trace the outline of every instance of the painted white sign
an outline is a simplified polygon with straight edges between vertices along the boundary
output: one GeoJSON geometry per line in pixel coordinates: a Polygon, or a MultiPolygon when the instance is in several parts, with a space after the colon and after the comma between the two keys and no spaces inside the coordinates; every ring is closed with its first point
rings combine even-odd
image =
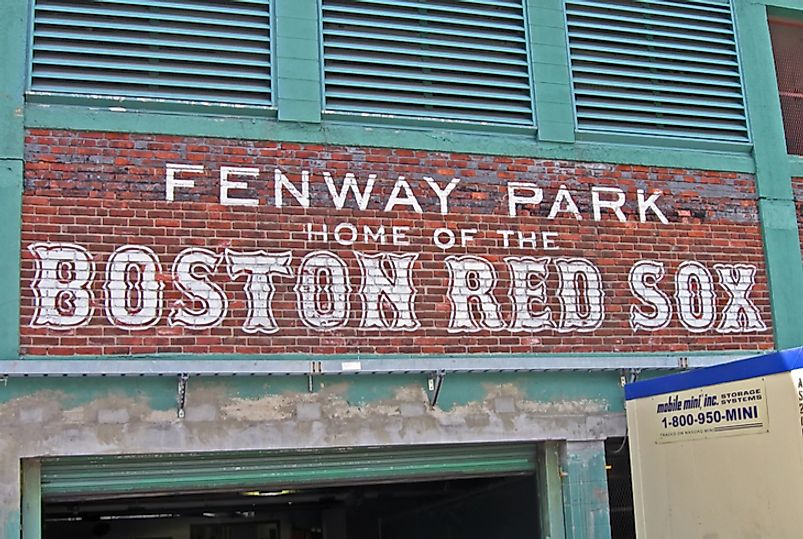
{"type": "MultiPolygon", "coordinates": [[[[75,243],[34,243],[28,246],[34,262],[32,327],[66,331],[89,323],[99,305],[111,325],[128,330],[144,330],[162,322],[194,331],[217,327],[229,316],[231,285],[220,282],[222,275],[243,286],[247,313],[240,329],[247,334],[275,334],[283,329],[273,310],[278,285],[291,287],[295,297],[295,318],[312,331],[330,331],[352,326],[367,331],[412,332],[421,327],[418,304],[420,273],[442,271],[450,313],[442,327],[450,333],[468,334],[480,331],[586,333],[597,331],[606,322],[606,280],[612,278],[589,258],[560,256],[561,234],[545,228],[556,219],[644,223],[662,227],[670,223],[658,204],[662,192],[636,189],[635,197],[616,187],[591,185],[585,193],[572,193],[563,184],[549,201],[543,188],[534,182],[508,181],[496,224],[512,220],[541,205],[549,208],[544,229],[523,231],[511,225],[448,224],[443,218],[428,230],[412,229],[408,222],[299,222],[291,239],[330,244],[333,250],[299,251],[188,247],[169,260],[147,245],[121,245],[106,259],[75,243]],[[464,254],[481,240],[501,250],[518,249],[535,255],[502,257],[464,254]],[[168,272],[181,299],[166,304],[163,272],[168,272]],[[428,259],[424,268],[422,253],[403,252],[421,246],[422,236],[428,259]],[[371,253],[354,249],[355,244],[377,246],[371,253]],[[102,279],[103,298],[96,298],[98,279],[102,279]],[[431,252],[443,253],[442,262],[432,261],[431,252]],[[105,275],[96,275],[96,263],[105,268],[105,275]],[[398,247],[400,252],[388,252],[388,247],[398,247]]],[[[376,189],[377,174],[360,177],[349,172],[336,179],[331,173],[304,171],[292,179],[281,169],[266,172],[254,167],[220,166],[216,173],[201,165],[167,164],[164,175],[166,203],[198,189],[195,181],[210,173],[216,180],[216,194],[221,205],[255,207],[269,203],[279,210],[283,207],[376,210],[390,220],[399,212],[423,214],[422,201],[435,202],[439,216],[450,215],[450,199],[463,179],[437,180],[424,175],[418,182],[399,175],[388,189],[376,189]],[[267,197],[254,198],[253,189],[259,182],[269,184],[267,197]],[[326,189],[313,196],[311,181],[326,189]]],[[[631,299],[626,307],[632,332],[659,332],[674,321],[691,333],[748,333],[768,330],[751,296],[758,269],[753,265],[682,261],[669,272],[664,262],[647,257],[632,264],[626,277],[631,299]]]]}
{"type": "MultiPolygon", "coordinates": [[[[218,326],[227,315],[229,299],[223,287],[210,276],[223,268],[231,281],[243,281],[248,313],[241,329],[247,333],[273,333],[281,330],[271,309],[278,279],[291,280],[296,297],[297,317],[312,330],[332,330],[350,324],[352,277],[348,264],[338,253],[322,250],[311,252],[295,262],[291,251],[216,251],[195,247],[181,251],[172,262],[172,282],[184,299],[170,307],[167,324],[197,330],[218,326]]],[[[453,333],[469,333],[483,330],[536,333],[549,330],[565,333],[589,333],[601,327],[606,318],[604,277],[599,267],[586,258],[505,257],[507,292],[513,315],[505,320],[499,300],[499,273],[492,263],[481,256],[447,256],[443,262],[449,276],[447,296],[452,311],[446,329],[453,333]],[[552,271],[557,277],[557,289],[547,290],[547,277],[552,271]],[[559,313],[546,305],[551,294],[559,300],[559,313]]],[[[630,308],[630,326],[633,331],[655,332],[666,326],[674,315],[692,332],[715,330],[720,333],[765,331],[766,327],[754,302],[749,298],[757,268],[742,264],[714,264],[720,292],[728,299],[721,311],[716,310],[714,276],[706,266],[693,261],[681,264],[674,278],[674,299],[656,288],[666,273],[663,261],[639,260],[629,271],[629,286],[633,296],[630,308]]],[[[34,294],[34,312],[30,326],[66,330],[89,323],[94,310],[95,261],[99,258],[80,245],[68,243],[33,243],[28,248],[35,262],[35,275],[31,284],[34,294]]],[[[416,254],[353,252],[359,267],[360,330],[412,331],[421,326],[416,313],[416,254]]],[[[158,277],[165,264],[148,246],[128,245],[115,249],[106,262],[104,310],[111,325],[130,330],[146,329],[161,321],[164,309],[164,285],[158,277]]]]}

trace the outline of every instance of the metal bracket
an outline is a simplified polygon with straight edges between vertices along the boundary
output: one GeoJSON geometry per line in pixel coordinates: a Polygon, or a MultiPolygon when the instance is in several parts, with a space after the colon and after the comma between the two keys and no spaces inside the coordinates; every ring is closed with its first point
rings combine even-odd
{"type": "Polygon", "coordinates": [[[684,370],[689,368],[689,358],[684,356],[682,356],[678,358],[678,366],[680,369],[684,369],[684,370]]]}
{"type": "Polygon", "coordinates": [[[313,394],[314,390],[314,374],[322,374],[323,370],[322,363],[321,361],[311,361],[309,372],[307,376],[308,382],[308,392],[313,394]]]}
{"type": "Polygon", "coordinates": [[[436,406],[446,374],[445,370],[440,370],[434,373],[431,373],[428,379],[428,388],[432,393],[430,399],[430,407],[434,408],[436,406]]]}
{"type": "Polygon", "coordinates": [[[177,403],[177,417],[182,420],[185,416],[185,412],[187,388],[189,378],[189,374],[183,373],[178,375],[177,403]]]}
{"type": "Polygon", "coordinates": [[[641,369],[632,369],[628,368],[620,370],[620,386],[623,387],[629,383],[634,383],[638,378],[641,372],[641,369]]]}

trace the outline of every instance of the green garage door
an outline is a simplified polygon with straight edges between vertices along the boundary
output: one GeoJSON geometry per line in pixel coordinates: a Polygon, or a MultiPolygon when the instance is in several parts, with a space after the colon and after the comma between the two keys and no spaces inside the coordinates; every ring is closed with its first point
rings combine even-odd
{"type": "Polygon", "coordinates": [[[80,457],[44,458],[41,462],[41,495],[44,500],[102,498],[130,495],[237,489],[261,489],[294,486],[331,485],[429,480],[452,478],[530,474],[535,472],[535,446],[521,445],[476,445],[391,448],[351,448],[301,451],[277,451],[80,457]]]}

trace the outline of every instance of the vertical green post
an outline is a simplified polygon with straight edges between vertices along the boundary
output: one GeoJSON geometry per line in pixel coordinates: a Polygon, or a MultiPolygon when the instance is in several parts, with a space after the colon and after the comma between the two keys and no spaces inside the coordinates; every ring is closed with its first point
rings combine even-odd
{"type": "Polygon", "coordinates": [[[19,354],[20,280],[20,266],[22,187],[24,148],[24,127],[23,118],[27,65],[28,22],[29,6],[26,0],[7,0],[0,3],[0,127],[0,212],[4,217],[4,225],[0,234],[0,250],[6,254],[0,261],[0,279],[4,284],[0,292],[0,359],[17,359],[19,354]]]}
{"type": "Polygon", "coordinates": [[[766,7],[758,3],[739,1],[733,3],[745,90],[747,111],[750,119],[756,169],[756,186],[770,293],[776,348],[781,349],[803,345],[803,274],[798,227],[783,126],[766,7]]]}
{"type": "Polygon", "coordinates": [[[565,537],[565,530],[563,508],[563,496],[561,480],[560,451],[558,442],[550,441],[537,446],[537,463],[536,478],[538,493],[540,534],[540,539],[561,539],[565,537]]]}
{"type": "Polygon", "coordinates": [[[561,447],[561,465],[563,480],[562,484],[566,539],[610,539],[611,535],[607,478],[605,466],[604,441],[568,441],[561,447]]]}
{"type": "Polygon", "coordinates": [[[314,0],[276,0],[276,63],[277,75],[276,102],[279,120],[312,123],[320,122],[322,109],[320,58],[320,31],[318,1],[314,0]]]}
{"type": "Polygon", "coordinates": [[[41,485],[41,462],[37,459],[27,459],[22,461],[22,535],[21,539],[41,539],[42,520],[41,485]]]}
{"type": "Polygon", "coordinates": [[[572,97],[567,34],[563,0],[527,0],[526,4],[535,98],[535,106],[539,140],[544,141],[573,143],[575,138],[574,111],[572,97]]]}

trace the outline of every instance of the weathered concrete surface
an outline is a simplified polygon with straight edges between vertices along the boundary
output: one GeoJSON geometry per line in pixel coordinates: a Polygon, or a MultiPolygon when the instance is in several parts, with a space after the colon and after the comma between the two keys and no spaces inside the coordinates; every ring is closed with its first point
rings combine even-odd
{"type": "Polygon", "coordinates": [[[484,385],[485,396],[447,408],[431,407],[425,384],[411,383],[397,386],[376,398],[354,398],[352,383],[344,379],[326,380],[312,392],[274,388],[266,381],[263,391],[244,391],[237,379],[191,379],[187,389],[185,419],[179,419],[176,408],[164,405],[175,398],[175,389],[165,395],[137,389],[144,379],[128,379],[124,390],[117,386],[108,391],[76,398],[75,389],[60,392],[52,382],[44,390],[2,395],[4,388],[0,385],[0,427],[7,434],[0,439],[0,510],[5,526],[16,526],[20,509],[19,468],[20,458],[63,455],[118,454],[256,450],[356,446],[558,440],[598,440],[624,434],[625,416],[603,398],[581,398],[540,402],[531,398],[514,383],[484,385]]]}

